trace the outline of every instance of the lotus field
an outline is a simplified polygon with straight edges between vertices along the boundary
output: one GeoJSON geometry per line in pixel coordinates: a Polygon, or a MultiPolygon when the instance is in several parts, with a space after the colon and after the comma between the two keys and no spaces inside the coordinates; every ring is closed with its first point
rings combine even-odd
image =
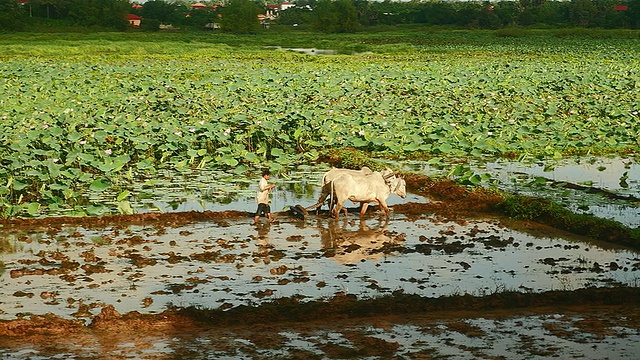
{"type": "Polygon", "coordinates": [[[403,45],[391,53],[389,45],[370,46],[371,52],[322,56],[307,55],[264,46],[233,47],[209,42],[183,42],[125,41],[121,44],[64,41],[30,44],[0,43],[0,216],[92,215],[135,212],[130,203],[137,198],[132,185],[147,180],[185,172],[212,169],[237,177],[268,165],[273,172],[285,174],[296,166],[313,164],[325,149],[351,147],[368,152],[373,156],[435,160],[481,158],[543,159],[588,154],[636,153],[640,142],[640,46],[636,39],[521,38],[479,42],[440,42],[403,45]]]}

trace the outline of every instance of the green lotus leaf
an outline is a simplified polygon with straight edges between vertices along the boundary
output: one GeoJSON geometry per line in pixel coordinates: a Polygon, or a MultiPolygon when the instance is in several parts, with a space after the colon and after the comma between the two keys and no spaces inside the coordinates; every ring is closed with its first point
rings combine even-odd
{"type": "Polygon", "coordinates": [[[420,149],[420,147],[418,144],[414,143],[412,143],[405,145],[403,148],[403,150],[408,152],[412,152],[416,151],[420,149]]]}
{"type": "Polygon", "coordinates": [[[285,155],[285,153],[282,149],[278,148],[272,148],[270,153],[271,153],[272,156],[277,157],[281,157],[285,155]]]}
{"type": "Polygon", "coordinates": [[[53,184],[49,184],[49,189],[56,191],[64,191],[69,189],[69,186],[65,184],[55,183],[51,183],[53,184]]]}
{"type": "Polygon", "coordinates": [[[187,155],[190,157],[196,157],[197,155],[197,151],[193,149],[190,149],[187,151],[187,155]]]}
{"type": "Polygon", "coordinates": [[[255,153],[251,152],[247,152],[244,156],[245,160],[250,161],[248,162],[256,163],[260,162],[260,159],[255,153]]]}
{"type": "Polygon", "coordinates": [[[366,147],[369,143],[369,142],[363,139],[359,138],[355,138],[350,141],[352,146],[353,146],[357,148],[361,148],[366,147]]]}
{"type": "Polygon", "coordinates": [[[443,153],[450,153],[453,151],[453,147],[452,145],[448,143],[443,143],[445,144],[441,144],[438,148],[439,151],[443,153]]]}
{"type": "Polygon", "coordinates": [[[31,216],[35,216],[39,214],[40,206],[40,204],[36,202],[33,202],[26,204],[26,209],[27,213],[31,216]]]}
{"type": "Polygon", "coordinates": [[[73,132],[69,134],[67,139],[72,142],[76,142],[82,138],[82,134],[81,134],[77,132],[73,132]]]}
{"type": "Polygon", "coordinates": [[[126,215],[130,215],[134,214],[134,212],[133,208],[128,200],[118,201],[118,213],[126,215]]]}
{"type": "Polygon", "coordinates": [[[111,186],[111,184],[109,181],[102,179],[96,179],[90,184],[89,189],[92,191],[102,192],[111,186]]]}
{"type": "Polygon", "coordinates": [[[241,164],[237,166],[232,170],[234,174],[243,174],[250,170],[248,166],[244,165],[241,164]]]}
{"type": "Polygon", "coordinates": [[[131,194],[131,192],[127,190],[126,190],[124,191],[123,191],[118,195],[116,199],[118,202],[122,202],[124,199],[128,198],[131,194]]]}
{"type": "Polygon", "coordinates": [[[80,153],[77,155],[79,159],[85,162],[90,164],[94,162],[95,161],[95,157],[91,154],[85,153],[80,153]]]}
{"type": "Polygon", "coordinates": [[[147,170],[151,170],[155,169],[154,160],[155,159],[148,158],[146,159],[144,159],[136,163],[135,166],[138,170],[143,170],[141,171],[147,170]]]}
{"type": "Polygon", "coordinates": [[[113,171],[118,165],[112,161],[108,161],[108,162],[103,163],[98,166],[98,169],[105,173],[109,173],[113,171]]]}
{"type": "Polygon", "coordinates": [[[101,205],[90,205],[86,207],[85,206],[85,210],[88,215],[93,216],[98,216],[102,215],[107,214],[111,211],[110,210],[107,206],[101,205]]]}
{"type": "Polygon", "coordinates": [[[30,184],[26,182],[22,182],[15,179],[13,179],[12,183],[10,180],[10,184],[12,184],[14,190],[19,191],[23,190],[30,185],[30,184]]]}

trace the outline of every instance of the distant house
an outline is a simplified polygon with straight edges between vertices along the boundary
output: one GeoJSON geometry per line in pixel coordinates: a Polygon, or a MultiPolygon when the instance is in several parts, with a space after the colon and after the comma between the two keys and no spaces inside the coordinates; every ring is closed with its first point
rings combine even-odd
{"type": "Polygon", "coordinates": [[[265,11],[264,18],[267,19],[275,19],[278,15],[280,9],[280,5],[271,4],[269,4],[265,6],[265,11]]]}
{"type": "Polygon", "coordinates": [[[276,19],[279,15],[280,12],[295,6],[296,5],[290,2],[284,1],[278,5],[276,4],[269,4],[265,5],[265,13],[264,15],[266,19],[272,19],[270,20],[276,19]]]}
{"type": "Polygon", "coordinates": [[[282,2],[280,6],[280,10],[286,10],[290,8],[295,7],[295,4],[294,4],[290,2],[285,1],[283,2],[282,2]]]}
{"type": "Polygon", "coordinates": [[[142,18],[140,16],[133,14],[127,14],[126,17],[127,21],[129,22],[130,26],[135,27],[140,27],[141,22],[142,18]]]}

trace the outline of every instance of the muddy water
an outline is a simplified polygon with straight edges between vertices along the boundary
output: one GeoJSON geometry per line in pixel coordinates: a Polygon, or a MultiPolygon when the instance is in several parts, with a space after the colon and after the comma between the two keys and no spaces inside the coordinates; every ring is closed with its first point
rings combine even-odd
{"type": "Polygon", "coordinates": [[[376,215],[361,222],[355,214],[350,214],[349,219],[339,221],[312,215],[302,222],[281,214],[278,222],[270,224],[264,220],[255,226],[250,218],[200,223],[174,228],[136,226],[104,229],[65,228],[53,233],[3,233],[0,275],[0,319],[10,319],[25,313],[52,313],[67,318],[91,319],[105,305],[112,305],[121,313],[137,310],[146,313],[162,312],[169,304],[180,307],[225,308],[241,305],[255,305],[281,297],[298,297],[302,300],[327,298],[342,293],[368,298],[398,291],[432,297],[461,294],[485,295],[506,290],[537,292],[549,290],[571,290],[589,286],[606,286],[614,284],[637,286],[640,282],[640,260],[637,252],[621,249],[604,248],[595,244],[555,236],[537,237],[504,227],[497,220],[487,219],[455,221],[428,216],[409,220],[396,213],[386,226],[376,215]]]}
{"type": "Polygon", "coordinates": [[[329,325],[298,324],[294,326],[253,325],[251,331],[240,329],[184,329],[159,333],[117,333],[104,337],[88,334],[75,334],[65,338],[49,336],[43,344],[42,339],[35,339],[31,342],[10,341],[5,349],[0,343],[0,357],[11,359],[132,359],[388,359],[431,359],[435,358],[476,359],[546,359],[550,358],[569,359],[636,359],[640,349],[640,335],[637,327],[631,324],[615,310],[592,308],[577,313],[570,311],[533,314],[511,314],[507,317],[500,313],[489,313],[476,317],[469,317],[469,313],[461,313],[457,319],[435,316],[414,316],[410,318],[385,318],[372,321],[353,321],[346,323],[338,320],[329,325]]]}
{"type": "MultiPolygon", "coordinates": [[[[496,187],[507,192],[551,199],[578,213],[589,214],[618,221],[629,227],[640,227],[640,166],[634,158],[581,157],[583,158],[541,161],[473,160],[468,164],[473,173],[487,175],[491,178],[480,184],[486,187],[496,187]]],[[[233,174],[212,170],[196,170],[177,173],[170,172],[159,174],[155,179],[139,179],[128,189],[132,194],[131,203],[137,213],[151,212],[218,211],[230,210],[255,211],[255,189],[259,175],[250,178],[243,174],[233,174]]],[[[285,174],[273,175],[272,180],[277,186],[273,199],[272,209],[277,212],[293,205],[311,206],[317,201],[322,175],[330,167],[326,166],[299,166],[285,174]]],[[[423,161],[411,161],[389,164],[391,168],[397,168],[439,178],[446,177],[463,180],[449,173],[458,165],[444,161],[433,165],[423,161]]],[[[113,201],[119,194],[98,193],[90,195],[91,201],[107,205],[116,210],[118,205],[113,201]]],[[[393,204],[407,201],[424,202],[424,198],[411,196],[404,201],[393,195],[388,200],[393,204]]]]}

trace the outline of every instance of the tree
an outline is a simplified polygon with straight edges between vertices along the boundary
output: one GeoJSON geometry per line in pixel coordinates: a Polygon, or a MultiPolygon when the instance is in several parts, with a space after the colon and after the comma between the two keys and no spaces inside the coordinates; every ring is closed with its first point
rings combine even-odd
{"type": "Polygon", "coordinates": [[[222,30],[228,32],[240,34],[256,34],[260,27],[258,16],[262,11],[261,7],[249,0],[230,0],[226,6],[225,5],[221,12],[222,16],[220,21],[222,30]]]}
{"type": "Polygon", "coordinates": [[[128,23],[125,17],[129,10],[130,5],[128,0],[72,0],[69,7],[68,17],[76,23],[85,26],[96,26],[116,29],[124,31],[128,28],[128,23]]]}
{"type": "Polygon", "coordinates": [[[358,11],[352,0],[336,0],[334,3],[334,8],[337,13],[337,28],[338,32],[345,33],[349,33],[354,32],[359,29],[360,25],[358,18],[358,11]]]}
{"type": "Polygon", "coordinates": [[[313,28],[319,31],[330,33],[337,32],[354,32],[359,28],[360,24],[358,20],[358,11],[357,9],[351,0],[338,0],[334,1],[330,0],[321,0],[317,2],[313,12],[314,16],[313,24],[313,28]]]}
{"type": "Polygon", "coordinates": [[[596,7],[591,0],[572,0],[570,3],[570,18],[573,24],[578,26],[585,27],[591,26],[597,11],[596,7]]]}
{"type": "Polygon", "coordinates": [[[159,21],[159,23],[169,24],[176,23],[179,19],[177,15],[179,14],[178,5],[160,0],[151,1],[145,2],[143,6],[140,10],[140,15],[143,19],[143,23],[145,19],[149,20],[154,19],[159,21]]]}
{"type": "Polygon", "coordinates": [[[24,9],[14,0],[0,0],[0,31],[17,31],[23,29],[24,20],[26,17],[24,9]]]}
{"type": "Polygon", "coordinates": [[[312,26],[315,30],[324,32],[328,33],[337,32],[337,15],[334,9],[332,0],[319,0],[313,10],[313,19],[312,26]]]}
{"type": "Polygon", "coordinates": [[[534,23],[553,25],[554,26],[559,26],[567,24],[569,20],[568,11],[569,3],[565,2],[555,1],[547,1],[538,8],[534,15],[534,23]]]}
{"type": "Polygon", "coordinates": [[[311,10],[305,7],[303,8],[297,6],[280,12],[278,19],[278,23],[284,25],[304,24],[308,23],[311,16],[311,10]]]}
{"type": "Polygon", "coordinates": [[[33,8],[34,14],[37,14],[42,17],[57,19],[67,18],[69,6],[70,1],[66,0],[29,0],[33,8]]]}
{"type": "Polygon", "coordinates": [[[219,12],[218,7],[214,8],[208,8],[198,9],[194,9],[188,12],[188,16],[183,16],[182,24],[194,27],[200,29],[204,29],[207,24],[215,22],[218,17],[219,12]]]}
{"type": "Polygon", "coordinates": [[[629,7],[627,11],[625,11],[627,19],[630,27],[636,29],[640,29],[640,0],[629,0],[629,7]]]}

